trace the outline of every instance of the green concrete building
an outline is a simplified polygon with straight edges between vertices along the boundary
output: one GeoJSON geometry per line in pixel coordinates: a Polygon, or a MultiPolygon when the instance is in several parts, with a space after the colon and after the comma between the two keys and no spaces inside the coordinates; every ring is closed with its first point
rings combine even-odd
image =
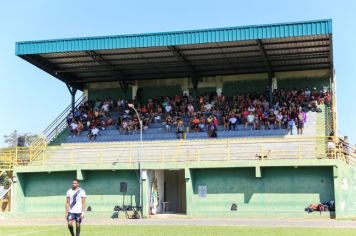
{"type": "Polygon", "coordinates": [[[112,216],[115,205],[142,206],[142,216],[152,218],[152,207],[156,214],[177,214],[189,217],[310,217],[343,218],[356,216],[355,192],[356,188],[355,155],[354,150],[346,153],[336,134],[337,126],[335,83],[332,47],[332,20],[318,20],[303,22],[157,33],[20,42],[16,43],[16,54],[20,57],[64,82],[68,88],[73,102],[43,133],[43,137],[35,141],[31,147],[5,152],[4,157],[12,158],[13,181],[11,213],[15,215],[61,215],[64,211],[65,193],[74,178],[81,180],[81,185],[87,192],[87,204],[91,209],[88,215],[112,216]],[[252,131],[240,136],[227,135],[217,139],[208,139],[188,133],[186,140],[170,140],[162,133],[157,135],[145,133],[141,143],[138,135],[114,139],[109,139],[94,143],[68,141],[68,131],[65,117],[84,101],[107,98],[131,100],[136,98],[144,102],[153,97],[189,94],[194,97],[211,92],[228,96],[247,93],[272,93],[273,89],[323,88],[332,94],[331,104],[319,106],[321,112],[311,115],[304,135],[298,137],[281,132],[269,131],[252,135],[252,131]],[[307,213],[304,209],[311,203],[335,201],[335,211],[307,213]],[[119,188],[122,183],[127,184],[127,192],[123,193],[119,188]],[[83,95],[76,100],[76,91],[82,91],[83,95]]]}

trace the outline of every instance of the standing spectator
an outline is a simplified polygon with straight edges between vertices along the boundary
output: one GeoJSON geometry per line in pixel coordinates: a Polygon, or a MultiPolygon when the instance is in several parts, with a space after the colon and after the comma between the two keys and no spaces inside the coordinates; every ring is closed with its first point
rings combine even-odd
{"type": "Polygon", "coordinates": [[[288,130],[289,130],[291,135],[293,135],[293,129],[295,125],[295,121],[292,117],[288,122],[288,130]]]}
{"type": "Polygon", "coordinates": [[[185,130],[184,123],[182,120],[178,120],[180,121],[177,121],[177,125],[176,130],[178,140],[179,139],[184,139],[184,134],[185,130]]]}
{"type": "Polygon", "coordinates": [[[304,119],[302,114],[300,112],[297,117],[297,132],[298,136],[299,134],[301,135],[303,134],[304,124],[304,119]]]}

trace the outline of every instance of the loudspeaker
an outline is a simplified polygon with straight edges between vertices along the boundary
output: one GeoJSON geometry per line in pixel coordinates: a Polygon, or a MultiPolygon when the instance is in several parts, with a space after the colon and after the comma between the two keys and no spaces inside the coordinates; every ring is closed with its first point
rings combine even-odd
{"type": "Polygon", "coordinates": [[[126,193],[127,191],[127,182],[120,182],[120,192],[122,193],[126,193]]]}

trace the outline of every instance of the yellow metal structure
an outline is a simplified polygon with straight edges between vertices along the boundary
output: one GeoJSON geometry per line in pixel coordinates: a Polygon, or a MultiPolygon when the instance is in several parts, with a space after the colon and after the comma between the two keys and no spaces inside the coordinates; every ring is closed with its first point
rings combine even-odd
{"type": "Polygon", "coordinates": [[[294,136],[285,138],[267,138],[221,139],[162,141],[146,141],[142,143],[142,151],[140,152],[140,142],[132,142],[100,143],[68,144],[57,146],[33,146],[1,149],[0,154],[0,170],[11,170],[14,166],[41,165],[62,165],[85,164],[110,163],[135,163],[139,161],[144,162],[188,162],[211,161],[254,160],[262,161],[280,159],[322,159],[326,158],[335,159],[340,159],[352,165],[356,166],[356,152],[354,148],[349,145],[345,144],[343,140],[336,137],[301,137],[294,136]]]}

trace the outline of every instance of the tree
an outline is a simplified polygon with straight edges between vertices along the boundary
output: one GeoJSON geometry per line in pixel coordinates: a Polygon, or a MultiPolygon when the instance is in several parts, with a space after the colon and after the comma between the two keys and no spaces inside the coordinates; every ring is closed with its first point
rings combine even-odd
{"type": "Polygon", "coordinates": [[[38,135],[36,135],[29,133],[25,133],[19,134],[16,129],[13,132],[7,135],[4,135],[4,139],[5,143],[7,143],[9,147],[15,147],[21,144],[21,143],[25,146],[29,145],[30,144],[37,138],[38,138],[38,135]]]}

